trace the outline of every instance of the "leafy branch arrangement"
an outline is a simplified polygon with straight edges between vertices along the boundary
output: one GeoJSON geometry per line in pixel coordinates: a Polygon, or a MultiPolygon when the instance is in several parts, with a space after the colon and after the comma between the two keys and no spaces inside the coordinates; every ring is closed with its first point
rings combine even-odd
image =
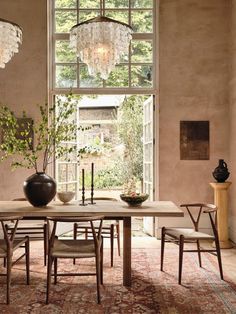
{"type": "Polygon", "coordinates": [[[77,126],[76,119],[76,102],[72,95],[70,94],[63,96],[58,96],[54,105],[50,107],[47,104],[39,106],[40,118],[36,123],[32,124],[32,122],[20,122],[23,121],[27,121],[25,112],[22,113],[22,119],[17,119],[14,113],[6,106],[0,106],[0,127],[2,131],[2,142],[0,146],[2,153],[1,160],[3,160],[10,156],[16,155],[16,159],[12,161],[11,165],[13,168],[22,167],[30,169],[34,168],[36,172],[39,172],[39,163],[43,172],[45,172],[48,166],[54,159],[65,158],[63,159],[70,162],[70,156],[75,153],[77,158],[80,154],[76,150],[76,139],[77,131],[85,129],[77,126]]]}

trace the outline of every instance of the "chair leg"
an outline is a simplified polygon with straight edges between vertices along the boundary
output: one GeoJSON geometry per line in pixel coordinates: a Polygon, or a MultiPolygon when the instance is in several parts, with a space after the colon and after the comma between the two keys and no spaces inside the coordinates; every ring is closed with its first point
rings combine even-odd
{"type": "Polygon", "coordinates": [[[59,259],[55,258],[54,259],[54,284],[57,284],[57,260],[59,259]]]}
{"type": "Polygon", "coordinates": [[[110,250],[111,258],[111,267],[113,267],[113,263],[114,247],[114,224],[111,224],[110,233],[110,248],[111,252],[110,250]]]}
{"type": "Polygon", "coordinates": [[[116,226],[117,238],[117,242],[118,254],[120,257],[120,231],[119,220],[118,223],[116,226]]]}
{"type": "Polygon", "coordinates": [[[10,304],[10,290],[11,280],[11,276],[12,260],[12,253],[11,253],[9,254],[8,255],[6,260],[7,266],[7,304],[10,304]]]}
{"type": "Polygon", "coordinates": [[[163,271],[164,254],[165,240],[165,227],[162,228],[161,241],[161,261],[160,270],[163,271]]]}
{"type": "Polygon", "coordinates": [[[48,235],[47,224],[45,224],[44,227],[44,266],[46,266],[47,257],[48,247],[48,235]]]}
{"type": "Polygon", "coordinates": [[[47,270],[47,281],[46,296],[46,304],[49,304],[49,296],[51,284],[51,280],[52,264],[52,257],[48,255],[47,270]]]}
{"type": "Polygon", "coordinates": [[[181,286],[182,272],[183,256],[184,242],[184,236],[182,235],[180,235],[179,244],[179,271],[178,282],[181,286]]]}
{"type": "Polygon", "coordinates": [[[221,257],[221,253],[220,249],[219,240],[217,236],[215,239],[215,243],[217,255],[218,263],[220,272],[220,276],[222,280],[224,280],[223,275],[223,270],[221,257]]]}
{"type": "Polygon", "coordinates": [[[100,267],[101,281],[102,286],[103,284],[103,237],[101,242],[100,257],[100,267]]]}
{"type": "MultiPolygon", "coordinates": [[[[77,236],[77,228],[78,224],[76,223],[74,223],[73,234],[73,239],[76,240],[77,236]]],[[[75,264],[76,260],[74,257],[73,262],[74,266],[75,264]]]]}
{"type": "Polygon", "coordinates": [[[100,287],[101,279],[100,266],[101,268],[100,261],[100,253],[97,249],[96,256],[96,273],[97,289],[97,303],[99,304],[101,303],[100,296],[100,287]]]}
{"type": "Polygon", "coordinates": [[[30,246],[29,237],[27,237],[27,241],[25,243],[25,250],[26,266],[26,280],[28,286],[30,283],[30,246]]]}
{"type": "Polygon", "coordinates": [[[200,242],[201,241],[197,240],[197,248],[198,252],[199,266],[202,267],[201,255],[200,246],[200,242]]]}

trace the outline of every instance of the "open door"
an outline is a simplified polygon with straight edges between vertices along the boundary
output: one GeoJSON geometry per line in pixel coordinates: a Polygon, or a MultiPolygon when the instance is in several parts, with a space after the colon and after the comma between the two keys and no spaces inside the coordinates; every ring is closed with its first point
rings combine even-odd
{"type": "MultiPolygon", "coordinates": [[[[144,102],[143,107],[143,192],[149,194],[149,200],[153,201],[154,195],[154,175],[153,177],[154,169],[153,163],[154,157],[153,159],[154,151],[154,121],[153,116],[154,100],[154,96],[152,95],[144,102]]],[[[154,217],[144,217],[143,222],[143,227],[145,232],[154,237],[155,231],[155,221],[154,217]]]]}

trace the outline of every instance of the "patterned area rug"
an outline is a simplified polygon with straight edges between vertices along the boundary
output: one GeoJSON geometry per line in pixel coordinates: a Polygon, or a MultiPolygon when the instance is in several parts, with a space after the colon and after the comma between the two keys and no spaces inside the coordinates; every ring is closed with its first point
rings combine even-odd
{"type": "MultiPolygon", "coordinates": [[[[97,305],[96,300],[96,290],[95,277],[60,277],[57,285],[52,285],[49,305],[45,305],[46,269],[43,265],[41,249],[35,248],[31,250],[31,286],[25,286],[25,280],[24,264],[19,264],[13,267],[11,297],[12,302],[10,306],[5,305],[5,290],[4,279],[1,277],[0,288],[0,313],[32,314],[45,313],[51,314],[64,313],[74,314],[81,313],[87,314],[92,313],[116,314],[121,313],[126,314],[131,313],[135,314],[148,313],[152,314],[162,313],[171,314],[178,313],[182,314],[217,313],[236,313],[236,287],[226,277],[226,281],[220,281],[215,256],[203,254],[203,269],[198,268],[197,258],[196,254],[186,253],[184,259],[182,287],[177,284],[177,250],[167,246],[165,252],[165,272],[159,272],[160,251],[152,249],[134,249],[132,257],[133,261],[133,271],[132,275],[133,285],[129,288],[122,286],[122,259],[116,256],[114,267],[110,267],[109,249],[105,249],[104,276],[104,285],[102,289],[102,305],[97,305]]],[[[59,270],[70,272],[91,270],[94,261],[86,259],[78,261],[74,267],[71,260],[59,260],[59,270]]]]}

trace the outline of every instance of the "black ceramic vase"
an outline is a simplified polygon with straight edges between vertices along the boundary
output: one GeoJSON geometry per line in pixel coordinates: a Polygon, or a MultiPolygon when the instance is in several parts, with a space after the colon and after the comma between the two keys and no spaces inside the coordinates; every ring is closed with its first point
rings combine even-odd
{"type": "Polygon", "coordinates": [[[228,171],[227,165],[226,162],[225,163],[223,159],[220,159],[219,162],[219,164],[215,169],[212,174],[213,174],[213,176],[216,180],[218,182],[225,182],[229,176],[231,174],[228,171]]]}
{"type": "Polygon", "coordinates": [[[24,182],[24,187],[23,185],[24,193],[27,199],[33,206],[38,207],[46,206],[54,197],[56,193],[56,183],[53,178],[47,175],[43,172],[38,172],[28,177],[24,182]]]}

